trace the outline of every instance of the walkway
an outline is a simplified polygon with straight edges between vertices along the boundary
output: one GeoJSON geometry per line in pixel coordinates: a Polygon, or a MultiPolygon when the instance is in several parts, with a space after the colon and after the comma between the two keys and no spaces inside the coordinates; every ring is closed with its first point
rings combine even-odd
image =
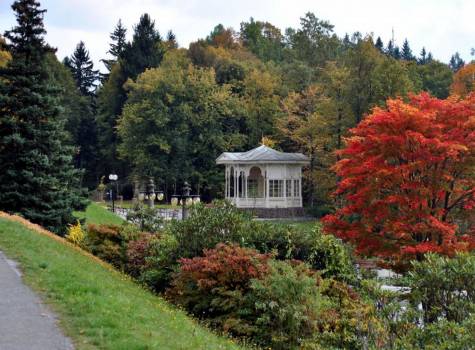
{"type": "Polygon", "coordinates": [[[5,257],[0,250],[0,350],[68,350],[73,349],[71,341],[63,335],[57,326],[55,316],[50,312],[46,308],[41,302],[38,296],[22,283],[20,271],[16,268],[15,263],[5,257]]]}

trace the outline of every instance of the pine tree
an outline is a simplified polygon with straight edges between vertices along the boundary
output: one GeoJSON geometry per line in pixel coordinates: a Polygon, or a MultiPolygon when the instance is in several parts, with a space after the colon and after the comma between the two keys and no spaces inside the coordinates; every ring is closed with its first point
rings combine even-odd
{"type": "Polygon", "coordinates": [[[393,52],[392,57],[396,59],[397,60],[401,59],[401,54],[400,50],[398,46],[395,46],[393,50],[393,52]]]}
{"type": "Polygon", "coordinates": [[[67,135],[64,129],[64,120],[61,116],[56,95],[58,90],[48,82],[48,72],[45,66],[45,57],[51,49],[44,42],[44,34],[43,15],[45,11],[39,8],[39,3],[34,0],[16,0],[11,7],[16,13],[18,25],[4,35],[9,40],[8,49],[13,58],[6,67],[0,70],[0,209],[12,213],[19,213],[28,219],[58,233],[62,231],[68,223],[73,222],[72,210],[81,202],[82,198],[78,183],[82,174],[71,165],[73,149],[65,144],[67,135]]]}
{"type": "Polygon", "coordinates": [[[171,49],[175,49],[178,48],[178,44],[176,40],[176,36],[170,29],[167,34],[167,39],[166,43],[167,47],[171,49]]]}
{"type": "Polygon", "coordinates": [[[383,42],[379,36],[378,37],[376,41],[375,46],[380,52],[383,52],[384,50],[384,46],[383,42]]]}
{"type": "Polygon", "coordinates": [[[129,78],[135,80],[139,74],[143,73],[148,68],[158,67],[163,57],[166,46],[162,41],[160,34],[155,28],[155,24],[147,13],[141,16],[138,24],[134,28],[134,32],[132,42],[127,43],[121,55],[117,64],[113,65],[112,69],[108,78],[101,89],[98,100],[99,104],[97,122],[99,131],[98,136],[103,161],[101,165],[104,168],[100,170],[106,173],[114,171],[123,179],[127,174],[128,165],[118,159],[117,150],[118,140],[116,132],[117,120],[121,114],[127,97],[126,91],[124,89],[124,84],[129,78]]]}
{"type": "Polygon", "coordinates": [[[70,58],[65,58],[63,62],[71,71],[76,83],[79,90],[83,95],[92,95],[96,86],[97,86],[97,81],[99,77],[99,71],[93,69],[93,63],[89,56],[89,52],[87,50],[83,41],[80,41],[76,47],[74,52],[70,58]]]}
{"type": "Polygon", "coordinates": [[[348,33],[345,33],[345,35],[342,41],[343,45],[345,48],[349,48],[351,45],[352,44],[349,36],[348,33]]]}
{"type": "Polygon", "coordinates": [[[419,64],[423,65],[427,63],[427,53],[425,49],[425,47],[423,47],[421,51],[419,60],[418,61],[419,64]]]}
{"type": "Polygon", "coordinates": [[[390,40],[387,45],[387,47],[385,51],[387,55],[392,57],[394,54],[394,45],[392,40],[390,40]]]}
{"type": "Polygon", "coordinates": [[[147,68],[158,67],[164,55],[164,49],[161,37],[159,33],[155,28],[155,23],[148,14],[143,14],[140,19],[138,24],[134,28],[133,41],[126,46],[124,53],[124,69],[125,75],[129,78],[135,79],[140,73],[144,72],[147,68]]]}
{"type": "Polygon", "coordinates": [[[402,59],[408,61],[414,60],[414,57],[408,41],[406,38],[405,40],[402,47],[401,56],[402,59]]]}
{"type": "Polygon", "coordinates": [[[427,56],[426,64],[427,63],[429,63],[433,61],[433,56],[431,52],[429,52],[427,56]]]}
{"type": "Polygon", "coordinates": [[[458,52],[455,53],[455,54],[451,56],[451,58],[449,62],[449,66],[452,70],[452,71],[456,72],[465,65],[465,63],[463,59],[460,56],[458,52]]]}
{"type": "MultiPolygon", "coordinates": [[[[114,30],[110,35],[111,42],[110,44],[110,48],[108,52],[113,58],[111,59],[104,59],[100,60],[104,63],[109,73],[111,71],[112,65],[122,58],[127,44],[126,37],[127,30],[122,24],[120,18],[114,30]]],[[[108,74],[104,74],[103,79],[108,77],[108,74]]]]}

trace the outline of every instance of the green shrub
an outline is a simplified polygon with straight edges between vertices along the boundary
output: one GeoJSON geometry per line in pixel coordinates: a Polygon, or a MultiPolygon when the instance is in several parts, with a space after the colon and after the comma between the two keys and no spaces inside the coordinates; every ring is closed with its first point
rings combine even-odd
{"type": "Polygon", "coordinates": [[[356,279],[356,273],[351,253],[348,247],[342,243],[343,242],[332,235],[323,234],[319,225],[312,232],[312,238],[310,243],[310,252],[303,260],[310,264],[312,268],[320,271],[323,278],[334,278],[338,280],[353,283],[356,279]]]}
{"type": "Polygon", "coordinates": [[[218,243],[235,243],[241,246],[257,249],[261,253],[274,253],[278,260],[293,259],[304,261],[310,264],[315,269],[321,270],[324,277],[331,277],[344,281],[354,281],[356,277],[350,250],[343,243],[332,236],[323,235],[319,226],[313,229],[301,229],[288,225],[277,225],[269,222],[255,221],[247,214],[237,209],[227,202],[215,202],[213,207],[206,207],[202,205],[194,206],[191,210],[189,218],[183,221],[176,221],[167,228],[168,232],[176,237],[179,245],[179,257],[189,258],[201,255],[204,249],[214,248],[218,243]]]}
{"type": "Polygon", "coordinates": [[[140,202],[136,202],[131,209],[127,214],[127,221],[128,221],[136,225],[142,231],[150,232],[154,233],[160,231],[162,227],[163,223],[163,219],[159,216],[158,212],[159,208],[151,208],[147,206],[140,202]]]}
{"type": "Polygon", "coordinates": [[[321,319],[331,304],[329,299],[320,293],[317,283],[318,278],[304,263],[291,263],[284,261],[269,261],[270,270],[268,274],[261,279],[253,279],[251,286],[251,291],[248,297],[252,302],[256,312],[256,326],[258,330],[255,337],[260,344],[276,349],[297,349],[305,344],[309,346],[313,341],[315,333],[318,332],[321,319]]]}
{"type": "Polygon", "coordinates": [[[168,226],[167,231],[176,237],[179,247],[179,256],[185,258],[190,258],[202,255],[204,249],[209,249],[213,248],[219,243],[226,243],[231,242],[240,243],[245,238],[250,219],[246,214],[238,210],[228,202],[215,202],[213,207],[209,208],[201,204],[195,205],[190,209],[190,214],[186,220],[174,221],[168,226]]]}
{"type": "Polygon", "coordinates": [[[162,233],[154,236],[150,241],[147,251],[147,256],[144,257],[145,264],[142,268],[138,280],[157,292],[164,291],[169,285],[172,278],[172,274],[178,269],[179,262],[178,247],[178,243],[175,236],[166,233],[162,233]]]}
{"type": "Polygon", "coordinates": [[[420,303],[422,306],[422,317],[425,323],[432,323],[444,318],[450,321],[461,322],[475,312],[475,254],[461,253],[452,258],[431,254],[426,255],[425,260],[421,262],[414,262],[411,270],[407,277],[407,280],[411,289],[410,300],[415,309],[420,303]]]}
{"type": "Polygon", "coordinates": [[[426,350],[470,350],[475,348],[475,316],[472,316],[459,323],[452,321],[448,321],[444,319],[427,325],[423,328],[419,327],[414,327],[405,335],[396,341],[394,349],[401,350],[417,350],[421,349],[426,350]]]}

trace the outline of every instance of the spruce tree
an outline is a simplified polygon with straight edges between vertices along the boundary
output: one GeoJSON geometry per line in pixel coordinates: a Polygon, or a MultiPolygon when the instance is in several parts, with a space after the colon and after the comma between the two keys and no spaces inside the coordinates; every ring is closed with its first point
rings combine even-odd
{"type": "Polygon", "coordinates": [[[406,38],[403,44],[401,53],[401,57],[403,60],[410,61],[414,59],[414,57],[408,41],[406,38]]]}
{"type": "Polygon", "coordinates": [[[395,46],[393,50],[392,57],[396,59],[397,60],[401,59],[401,54],[400,50],[398,46],[395,46]]]}
{"type": "Polygon", "coordinates": [[[427,63],[429,63],[433,61],[433,56],[431,52],[429,52],[427,56],[426,64],[427,63]]]}
{"type": "Polygon", "coordinates": [[[16,14],[18,25],[4,35],[9,40],[8,49],[13,58],[5,68],[0,68],[0,209],[12,213],[18,213],[30,220],[58,233],[62,232],[66,225],[74,221],[72,211],[83,199],[78,184],[81,173],[72,166],[73,148],[66,145],[67,134],[64,130],[64,120],[61,116],[57,96],[58,89],[51,87],[45,63],[45,57],[51,49],[44,42],[44,33],[43,16],[44,12],[36,0],[18,0],[13,3],[12,8],[16,14]]]}
{"type": "Polygon", "coordinates": [[[168,48],[173,49],[174,49],[178,48],[178,44],[176,40],[176,36],[170,29],[167,34],[167,39],[166,43],[168,48]]]}
{"type": "Polygon", "coordinates": [[[387,55],[392,57],[394,54],[394,45],[392,40],[390,40],[387,45],[387,47],[385,51],[387,55]]]}
{"type": "MultiPolygon", "coordinates": [[[[110,44],[110,48],[108,52],[113,58],[111,59],[105,59],[101,60],[104,64],[109,72],[111,71],[112,65],[122,58],[127,44],[126,37],[127,30],[122,24],[120,18],[114,30],[110,35],[111,42],[110,44]]],[[[104,78],[107,80],[108,74],[104,74],[104,78]]]]}
{"type": "Polygon", "coordinates": [[[126,92],[124,88],[124,83],[130,78],[135,80],[139,74],[143,73],[148,68],[159,67],[164,54],[166,46],[162,41],[160,34],[155,28],[155,23],[147,13],[141,16],[138,24],[134,28],[134,32],[132,42],[127,43],[123,53],[117,64],[113,66],[109,77],[104,83],[99,94],[99,104],[97,121],[99,130],[98,137],[103,159],[102,165],[103,167],[102,172],[107,173],[112,170],[122,178],[127,176],[128,167],[124,162],[119,160],[116,152],[118,141],[116,133],[117,120],[122,112],[123,107],[127,98],[126,92]]]}
{"type": "Polygon", "coordinates": [[[133,39],[131,43],[128,43],[124,52],[124,64],[123,66],[125,75],[129,78],[135,79],[140,73],[144,72],[147,68],[158,67],[164,55],[164,49],[161,37],[159,33],[155,28],[155,23],[148,14],[143,14],[140,19],[138,24],[134,28],[133,39]]]}
{"type": "Polygon", "coordinates": [[[427,63],[427,53],[425,49],[425,47],[423,47],[421,51],[419,60],[418,61],[419,64],[423,65],[427,63]]]}
{"type": "Polygon", "coordinates": [[[87,50],[83,41],[80,41],[76,47],[74,52],[70,58],[65,58],[63,62],[71,71],[74,79],[79,90],[83,95],[92,95],[97,84],[99,76],[99,71],[93,69],[93,63],[89,56],[89,52],[87,50]]]}
{"type": "Polygon", "coordinates": [[[376,39],[375,47],[381,52],[385,51],[384,50],[384,45],[382,40],[378,35],[377,41],[376,39]]]}
{"type": "Polygon", "coordinates": [[[451,56],[451,58],[449,62],[449,66],[452,70],[452,71],[456,72],[465,65],[465,63],[463,59],[460,56],[458,52],[455,53],[455,54],[451,56]]]}

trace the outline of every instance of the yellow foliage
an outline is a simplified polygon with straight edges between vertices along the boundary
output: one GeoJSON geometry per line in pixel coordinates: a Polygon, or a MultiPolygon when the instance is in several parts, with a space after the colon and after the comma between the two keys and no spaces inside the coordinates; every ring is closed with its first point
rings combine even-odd
{"type": "Polygon", "coordinates": [[[5,44],[6,44],[5,40],[1,35],[0,38],[0,68],[5,67],[7,64],[12,58],[10,53],[5,49],[5,44]]]}
{"type": "Polygon", "coordinates": [[[451,93],[462,97],[466,95],[472,91],[474,91],[475,83],[475,63],[470,63],[461,68],[453,77],[453,82],[450,88],[451,93]]]}
{"type": "Polygon", "coordinates": [[[275,146],[276,142],[272,138],[265,136],[263,136],[261,140],[261,144],[269,147],[272,148],[275,146]]]}
{"type": "Polygon", "coordinates": [[[85,238],[85,233],[79,221],[79,219],[75,225],[70,225],[70,226],[66,235],[66,239],[72,243],[78,246],[82,246],[84,242],[85,238]]]}

